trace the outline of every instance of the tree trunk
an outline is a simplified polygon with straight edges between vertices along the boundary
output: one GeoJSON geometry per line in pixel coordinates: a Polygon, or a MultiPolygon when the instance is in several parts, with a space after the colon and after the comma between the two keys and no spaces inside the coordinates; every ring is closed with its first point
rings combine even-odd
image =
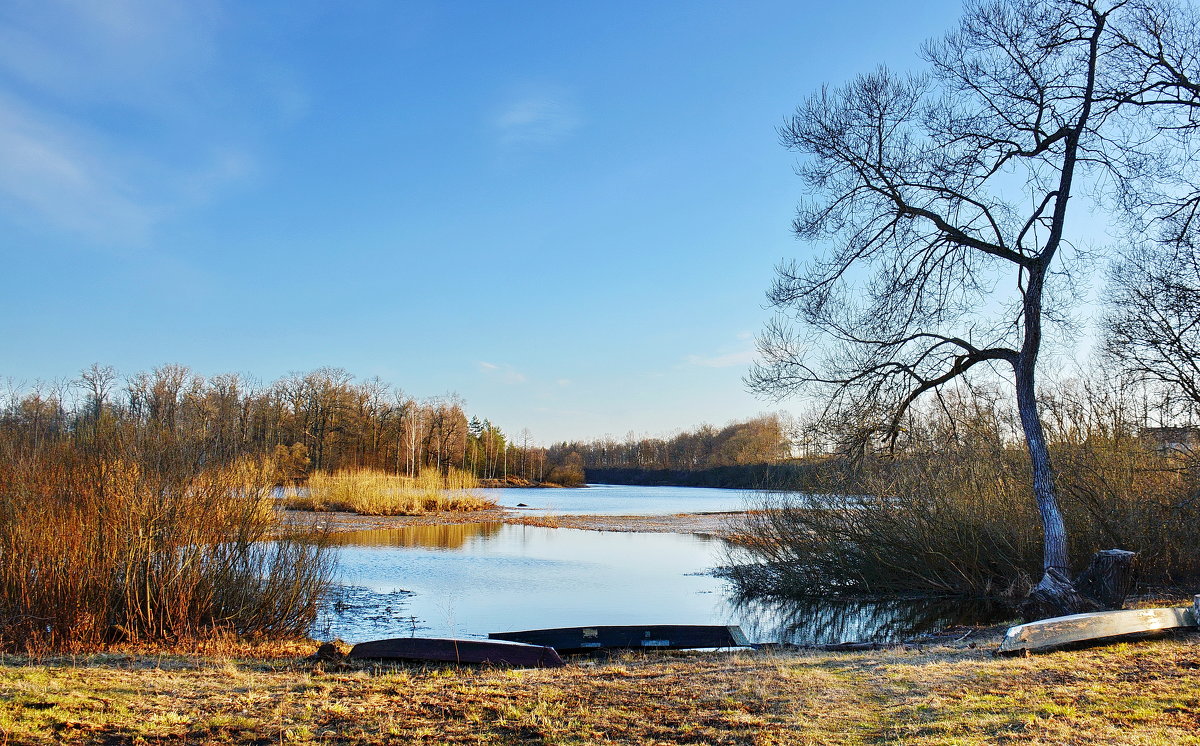
{"type": "Polygon", "coordinates": [[[1090,611],[1120,609],[1136,578],[1135,552],[1111,549],[1097,552],[1093,557],[1087,569],[1072,583],[1056,586],[1050,590],[1044,589],[1045,579],[1034,588],[1020,606],[1020,613],[1025,620],[1029,621],[1090,611]],[[1071,606],[1064,604],[1064,598],[1071,606]]]}
{"type": "Polygon", "coordinates": [[[1018,409],[1031,462],[1034,492],[1042,522],[1044,545],[1043,569],[1046,576],[1056,576],[1065,583],[1069,583],[1069,565],[1064,521],[1058,503],[1053,480],[1053,469],[1033,390],[1034,386],[1032,371],[1023,377],[1018,367],[1017,388],[1018,409]]]}
{"type": "Polygon", "coordinates": [[[1047,571],[1041,580],[1029,593],[1019,606],[1019,613],[1026,622],[1074,614],[1102,610],[1101,605],[1081,594],[1068,580],[1064,580],[1059,574],[1047,571]]]}
{"type": "Polygon", "coordinates": [[[1075,579],[1074,586],[1079,592],[1098,603],[1105,609],[1120,609],[1133,586],[1136,578],[1135,552],[1117,549],[1099,550],[1093,557],[1088,567],[1075,579]]]}
{"type": "Polygon", "coordinates": [[[1099,606],[1082,595],[1071,584],[1065,524],[1057,500],[1052,464],[1037,406],[1035,377],[1036,363],[1040,348],[1042,300],[1045,272],[1044,265],[1030,268],[1023,304],[1025,335],[1021,351],[1014,365],[1016,396],[1019,414],[1031,462],[1033,488],[1043,527],[1043,576],[1020,607],[1025,618],[1038,619],[1096,610],[1099,606]]]}

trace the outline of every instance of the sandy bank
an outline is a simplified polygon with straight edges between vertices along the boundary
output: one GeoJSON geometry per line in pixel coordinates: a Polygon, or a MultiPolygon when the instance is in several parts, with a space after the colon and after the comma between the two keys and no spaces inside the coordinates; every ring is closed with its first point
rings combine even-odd
{"type": "Polygon", "coordinates": [[[333,532],[403,528],[409,526],[419,526],[472,523],[504,523],[588,530],[626,532],[694,533],[717,536],[728,536],[734,533],[737,520],[743,513],[689,513],[653,516],[567,515],[537,512],[517,511],[500,508],[491,510],[464,512],[446,512],[417,516],[369,516],[340,512],[284,511],[284,520],[291,525],[321,527],[327,526],[333,532]]]}

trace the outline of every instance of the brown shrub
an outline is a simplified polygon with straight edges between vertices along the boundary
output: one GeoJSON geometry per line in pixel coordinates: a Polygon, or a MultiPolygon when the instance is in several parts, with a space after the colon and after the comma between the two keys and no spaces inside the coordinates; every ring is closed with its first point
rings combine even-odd
{"type": "MultiPolygon", "coordinates": [[[[912,422],[895,457],[868,454],[842,470],[827,469],[811,493],[771,492],[743,522],[739,549],[731,556],[729,573],[744,593],[801,596],[830,592],[877,594],[913,593],[982,596],[1022,596],[1041,571],[1042,539],[1026,453],[1014,425],[991,399],[966,397],[953,401],[953,414],[928,411],[912,422]]],[[[1095,417],[1098,401],[1089,399],[1067,418],[1050,420],[1048,430],[1074,566],[1080,570],[1096,550],[1116,547],[1136,551],[1143,581],[1174,585],[1200,577],[1200,556],[1193,547],[1200,526],[1195,457],[1186,452],[1163,450],[1138,435],[1128,419],[1095,417]]],[[[1072,392],[1056,392],[1056,405],[1072,392]]]]}
{"type": "Polygon", "coordinates": [[[164,449],[113,433],[85,442],[64,441],[0,462],[0,648],[36,650],[75,650],[115,641],[173,641],[217,635],[292,636],[306,634],[331,573],[331,557],[320,543],[281,533],[270,492],[274,466],[260,460],[245,459],[206,468],[183,448],[164,449]]]}

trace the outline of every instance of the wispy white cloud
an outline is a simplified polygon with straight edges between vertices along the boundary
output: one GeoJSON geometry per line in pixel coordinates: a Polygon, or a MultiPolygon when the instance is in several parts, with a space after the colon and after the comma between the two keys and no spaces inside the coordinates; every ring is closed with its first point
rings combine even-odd
{"type": "Polygon", "coordinates": [[[499,364],[483,361],[479,361],[477,365],[481,372],[485,375],[496,379],[506,384],[513,385],[525,383],[528,377],[512,366],[507,364],[499,364]]]}
{"type": "Polygon", "coordinates": [[[691,355],[687,356],[687,363],[692,366],[716,368],[721,368],[748,365],[755,361],[756,353],[755,349],[747,349],[711,356],[691,355]]]}
{"type": "Polygon", "coordinates": [[[259,173],[259,165],[252,155],[240,149],[226,146],[214,146],[208,150],[207,154],[190,169],[179,174],[179,182],[193,202],[203,202],[230,184],[247,181],[259,173]]]}
{"type": "Polygon", "coordinates": [[[133,189],[119,175],[119,168],[105,158],[103,149],[88,148],[88,139],[57,126],[48,118],[22,109],[12,101],[0,98],[0,203],[11,212],[28,220],[31,215],[68,230],[93,236],[102,236],[116,242],[141,242],[154,219],[153,208],[139,200],[133,189]]]}
{"type": "MultiPolygon", "coordinates": [[[[258,171],[252,150],[228,127],[211,94],[218,82],[218,33],[222,19],[215,2],[162,3],[157,0],[15,0],[0,20],[0,209],[16,220],[79,234],[100,244],[125,246],[147,242],[158,222],[177,211],[208,201],[232,185],[249,179],[258,171]],[[180,140],[189,143],[186,149],[175,146],[180,140]]],[[[304,108],[295,101],[279,107],[304,108]]]]}
{"type": "Polygon", "coordinates": [[[0,27],[0,69],[42,97],[56,98],[76,105],[83,103],[119,104],[142,111],[161,111],[178,104],[181,97],[193,94],[196,81],[217,57],[216,37],[220,16],[215,3],[207,0],[183,3],[166,3],[155,0],[16,0],[0,27]]]}
{"type": "Polygon", "coordinates": [[[571,135],[581,125],[581,118],[570,92],[558,87],[538,87],[524,90],[510,97],[500,108],[493,118],[491,123],[501,145],[506,148],[545,147],[559,143],[571,135]]]}

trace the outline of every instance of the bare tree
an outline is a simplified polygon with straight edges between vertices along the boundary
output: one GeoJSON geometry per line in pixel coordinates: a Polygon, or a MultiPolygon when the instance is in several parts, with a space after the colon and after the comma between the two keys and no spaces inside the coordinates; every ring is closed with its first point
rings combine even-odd
{"type": "Polygon", "coordinates": [[[1071,586],[1066,532],[1036,398],[1037,371],[1047,324],[1066,319],[1076,295],[1072,286],[1087,265],[1074,215],[1092,204],[1133,205],[1135,194],[1155,181],[1149,171],[1131,172],[1178,132],[1166,129],[1181,107],[1139,105],[1135,100],[1150,74],[1147,9],[1170,15],[1171,7],[1096,0],[993,0],[967,3],[959,28],[921,50],[930,68],[923,75],[903,75],[881,68],[840,88],[818,91],[781,127],[782,142],[804,156],[797,168],[809,195],[799,206],[793,228],[800,238],[829,249],[807,264],[782,264],[769,298],[780,313],[759,338],[762,362],[753,368],[747,381],[756,391],[780,398],[800,392],[826,393],[835,407],[876,418],[879,432],[894,440],[906,411],[915,401],[981,369],[1011,377],[1044,533],[1044,574],[1030,594],[1040,611],[1071,612],[1088,604],[1071,586]]]}
{"type": "Polygon", "coordinates": [[[1181,394],[1195,406],[1200,406],[1200,256],[1189,247],[1176,252],[1165,253],[1144,247],[1129,253],[1113,266],[1110,276],[1109,311],[1105,319],[1105,351],[1124,369],[1143,381],[1162,383],[1181,394]]]}
{"type": "Polygon", "coordinates": [[[1193,8],[1146,4],[1138,6],[1132,32],[1122,34],[1124,61],[1131,84],[1121,92],[1123,103],[1144,111],[1160,125],[1166,136],[1151,158],[1130,161],[1123,187],[1132,238],[1110,268],[1104,329],[1104,349],[1108,356],[1139,381],[1166,384],[1166,395],[1181,394],[1193,410],[1200,404],[1200,219],[1200,155],[1196,135],[1200,130],[1200,19],[1193,8]]]}
{"type": "Polygon", "coordinates": [[[93,363],[90,367],[81,372],[77,385],[85,391],[88,397],[89,413],[94,420],[98,420],[102,412],[117,379],[117,372],[110,366],[102,366],[98,363],[93,363]]]}

